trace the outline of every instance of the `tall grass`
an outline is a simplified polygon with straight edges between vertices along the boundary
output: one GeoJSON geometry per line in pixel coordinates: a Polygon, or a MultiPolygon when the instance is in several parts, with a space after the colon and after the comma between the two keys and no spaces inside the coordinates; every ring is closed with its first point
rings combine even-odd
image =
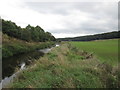
{"type": "Polygon", "coordinates": [[[34,64],[20,74],[9,87],[10,88],[114,88],[118,87],[118,82],[117,73],[119,72],[118,68],[114,68],[113,70],[113,67],[108,65],[109,64],[103,64],[93,56],[94,57],[88,58],[85,57],[90,54],[86,52],[81,52],[79,49],[67,44],[64,44],[59,47],[53,48],[51,52],[50,52],[40,59],[35,61],[34,64]]]}

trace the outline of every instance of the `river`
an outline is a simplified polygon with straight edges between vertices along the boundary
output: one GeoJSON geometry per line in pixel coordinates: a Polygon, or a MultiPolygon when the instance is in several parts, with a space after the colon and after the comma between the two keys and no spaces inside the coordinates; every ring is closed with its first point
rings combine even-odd
{"type": "MultiPolygon", "coordinates": [[[[0,86],[5,87],[10,83],[14,80],[13,79],[18,75],[16,74],[19,74],[21,70],[26,69],[28,65],[30,65],[33,61],[38,59],[43,56],[43,55],[47,53],[53,48],[55,48],[53,47],[51,48],[41,49],[36,51],[23,54],[15,55],[13,56],[2,60],[2,80],[0,84],[3,84],[0,86]]],[[[55,47],[57,47],[59,46],[57,43],[55,47]]]]}

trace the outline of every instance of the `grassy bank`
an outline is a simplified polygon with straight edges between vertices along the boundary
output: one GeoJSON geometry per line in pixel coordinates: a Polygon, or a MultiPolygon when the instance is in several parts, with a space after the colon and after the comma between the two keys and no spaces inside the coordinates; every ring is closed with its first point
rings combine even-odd
{"type": "Polygon", "coordinates": [[[118,63],[119,62],[120,62],[118,59],[118,39],[115,39],[111,40],[100,40],[96,41],[82,42],[72,42],[70,43],[76,47],[79,47],[79,49],[89,52],[90,52],[96,55],[101,61],[106,62],[112,65],[117,65],[118,63]]]}
{"type": "Polygon", "coordinates": [[[14,38],[8,36],[4,34],[2,36],[3,41],[2,39],[2,57],[5,58],[12,56],[17,54],[24,53],[32,51],[39,49],[41,49],[45,48],[50,47],[56,43],[52,42],[27,42],[14,38]]]}
{"type": "Polygon", "coordinates": [[[111,88],[120,86],[120,79],[119,77],[118,79],[118,74],[120,78],[120,69],[120,68],[114,67],[111,66],[111,65],[104,63],[102,63],[92,55],[89,53],[79,50],[79,49],[68,44],[62,44],[61,46],[54,48],[47,54],[43,57],[38,60],[35,61],[32,66],[31,66],[26,70],[22,71],[21,73],[14,81],[9,87],[10,88],[102,88],[111,87],[111,88]]]}

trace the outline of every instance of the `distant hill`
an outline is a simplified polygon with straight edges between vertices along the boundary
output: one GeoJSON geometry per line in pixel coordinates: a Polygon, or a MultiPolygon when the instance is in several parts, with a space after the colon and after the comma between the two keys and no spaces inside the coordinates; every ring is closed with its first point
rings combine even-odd
{"type": "Polygon", "coordinates": [[[115,31],[111,32],[103,33],[99,34],[91,35],[76,37],[70,38],[58,38],[58,40],[63,41],[88,41],[97,40],[110,39],[120,38],[120,31],[115,31]]]}

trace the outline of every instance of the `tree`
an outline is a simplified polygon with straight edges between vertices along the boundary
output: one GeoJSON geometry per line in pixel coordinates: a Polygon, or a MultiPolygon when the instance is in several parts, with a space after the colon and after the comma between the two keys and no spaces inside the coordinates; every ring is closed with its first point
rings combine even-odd
{"type": "Polygon", "coordinates": [[[21,27],[16,25],[15,23],[10,21],[6,21],[2,19],[2,28],[3,26],[2,30],[3,28],[3,33],[4,33],[12,37],[13,37],[24,40],[29,42],[30,41],[41,42],[50,41],[54,41],[55,39],[55,38],[51,33],[47,32],[46,32],[39,26],[34,27],[29,24],[27,24],[29,25],[25,27],[27,28],[21,28],[21,27]]]}

